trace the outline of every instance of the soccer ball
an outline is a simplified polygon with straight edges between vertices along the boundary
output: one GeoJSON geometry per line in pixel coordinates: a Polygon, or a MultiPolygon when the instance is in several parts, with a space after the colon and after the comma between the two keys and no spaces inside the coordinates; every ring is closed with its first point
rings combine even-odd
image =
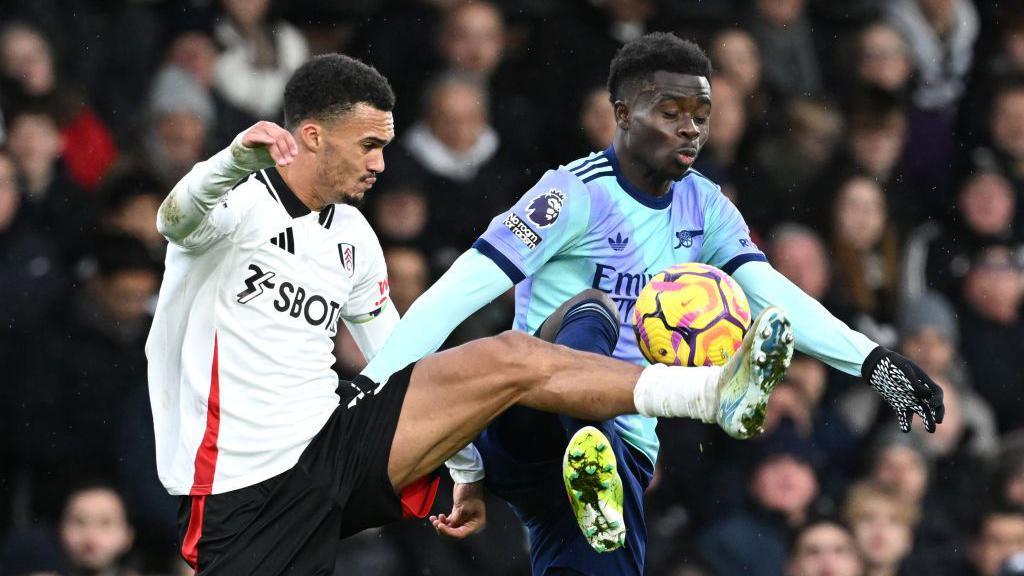
{"type": "Polygon", "coordinates": [[[671,365],[701,366],[723,365],[740,346],[745,332],[752,320],[748,301],[741,287],[729,276],[713,266],[696,263],[688,263],[673,266],[653,276],[637,298],[633,313],[633,322],[637,341],[642,353],[649,362],[671,365]]]}

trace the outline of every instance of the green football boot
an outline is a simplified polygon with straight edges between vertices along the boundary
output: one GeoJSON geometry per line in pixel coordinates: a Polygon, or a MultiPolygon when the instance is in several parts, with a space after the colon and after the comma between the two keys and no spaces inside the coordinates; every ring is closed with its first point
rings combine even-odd
{"type": "Polygon", "coordinates": [[[623,513],[623,486],[618,472],[616,458],[608,438],[596,427],[586,426],[577,431],[570,440],[563,459],[563,478],[571,506],[581,530],[592,547],[600,553],[616,550],[624,546],[626,530],[623,513]]]}
{"type": "Polygon", "coordinates": [[[726,433],[737,439],[746,439],[762,433],[769,398],[776,384],[781,380],[790,364],[794,349],[794,335],[789,321],[780,308],[769,306],[756,318],[746,333],[740,349],[724,366],[719,382],[717,422],[726,433]]]}

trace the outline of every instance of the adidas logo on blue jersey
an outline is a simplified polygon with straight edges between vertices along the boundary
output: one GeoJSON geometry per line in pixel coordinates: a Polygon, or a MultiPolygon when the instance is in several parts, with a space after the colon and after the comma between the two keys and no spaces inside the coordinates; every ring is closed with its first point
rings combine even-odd
{"type": "Polygon", "coordinates": [[[617,232],[615,238],[607,238],[609,244],[613,250],[619,252],[623,251],[628,244],[629,238],[623,238],[620,232],[617,232]]]}

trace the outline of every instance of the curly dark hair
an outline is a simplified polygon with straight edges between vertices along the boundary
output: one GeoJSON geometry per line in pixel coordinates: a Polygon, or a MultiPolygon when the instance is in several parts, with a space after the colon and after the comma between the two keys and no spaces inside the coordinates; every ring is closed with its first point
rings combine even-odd
{"type": "Polygon", "coordinates": [[[670,33],[654,32],[643,36],[626,44],[619,49],[611,62],[607,86],[610,93],[612,102],[622,99],[621,91],[629,84],[629,89],[634,89],[636,81],[643,80],[658,71],[665,71],[689,75],[702,76],[710,80],[712,69],[711,61],[700,47],[694,42],[682,39],[670,33]]]}
{"type": "Polygon", "coordinates": [[[342,115],[359,103],[364,103],[383,111],[392,111],[395,103],[395,95],[388,81],[374,68],[360,61],[341,54],[333,53],[314,57],[301,66],[293,75],[285,87],[284,100],[284,119],[286,128],[293,129],[304,119],[328,120],[342,115]]]}

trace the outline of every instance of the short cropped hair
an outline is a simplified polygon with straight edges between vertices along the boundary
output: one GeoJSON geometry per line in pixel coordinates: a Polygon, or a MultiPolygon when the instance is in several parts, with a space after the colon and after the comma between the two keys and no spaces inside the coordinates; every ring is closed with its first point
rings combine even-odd
{"type": "Polygon", "coordinates": [[[710,80],[712,73],[712,65],[710,60],[701,48],[694,42],[682,39],[670,33],[654,32],[643,36],[626,44],[620,48],[611,62],[607,86],[611,96],[611,101],[621,100],[625,89],[634,89],[637,82],[647,78],[659,71],[665,71],[688,75],[702,76],[710,80]]]}
{"type": "Polygon", "coordinates": [[[899,522],[913,529],[918,523],[920,516],[920,510],[916,505],[905,500],[895,493],[880,486],[867,482],[863,482],[850,487],[843,508],[843,519],[851,526],[864,516],[867,503],[871,501],[880,501],[886,503],[895,514],[899,522]]]}
{"type": "Polygon", "coordinates": [[[284,117],[286,129],[292,130],[303,120],[329,121],[341,116],[361,102],[383,111],[392,111],[395,103],[395,95],[388,81],[374,68],[360,61],[341,54],[333,53],[314,57],[301,66],[293,75],[285,87],[284,100],[284,117]]]}

